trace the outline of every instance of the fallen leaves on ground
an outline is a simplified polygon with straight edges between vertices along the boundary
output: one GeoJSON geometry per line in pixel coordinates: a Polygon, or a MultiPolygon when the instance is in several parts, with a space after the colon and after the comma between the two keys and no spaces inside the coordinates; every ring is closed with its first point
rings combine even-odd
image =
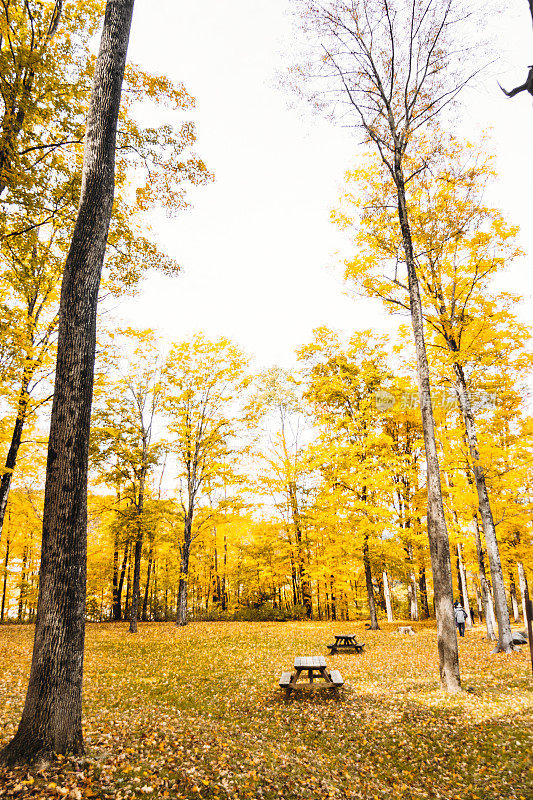
{"type": "MultiPolygon", "coordinates": [[[[340,703],[327,693],[317,692],[286,701],[277,684],[282,671],[291,668],[295,656],[326,654],[325,646],[346,624],[310,623],[195,623],[180,629],[169,623],[140,623],[138,635],[132,637],[124,624],[89,625],[87,635],[84,708],[86,755],[81,758],[59,758],[44,767],[0,772],[0,796],[23,798],[114,798],[120,800],[147,798],[265,800],[363,799],[528,800],[532,797],[533,687],[527,652],[494,655],[479,626],[459,642],[463,693],[449,697],[439,689],[435,628],[421,624],[415,637],[400,636],[391,624],[376,632],[364,630],[362,622],[347,625],[366,644],[364,654],[326,655],[327,664],[340,669],[346,683],[340,703]]],[[[0,629],[0,734],[3,745],[14,734],[22,709],[30,663],[33,629],[6,625],[0,629]]]]}

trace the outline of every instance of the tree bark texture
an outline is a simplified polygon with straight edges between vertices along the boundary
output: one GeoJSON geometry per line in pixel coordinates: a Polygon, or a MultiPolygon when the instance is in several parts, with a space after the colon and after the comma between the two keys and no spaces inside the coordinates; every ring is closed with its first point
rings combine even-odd
{"type": "Polygon", "coordinates": [[[181,549],[181,553],[180,576],[178,589],[177,616],[176,625],[182,627],[187,624],[187,608],[188,606],[187,595],[190,549],[192,540],[192,512],[186,517],[184,529],[184,540],[181,549]]]}
{"type": "Polygon", "coordinates": [[[427,586],[425,565],[419,568],[419,574],[418,583],[422,609],[424,618],[428,619],[430,615],[428,599],[427,586]]]}
{"type": "Polygon", "coordinates": [[[79,210],[64,271],[60,303],[57,363],[47,462],[38,609],[31,670],[26,700],[17,733],[0,755],[5,763],[25,762],[54,753],[82,753],[82,691],[86,589],[87,467],[96,335],[96,314],[99,286],[113,203],[116,130],[134,0],[108,0],[96,66],[86,134],[79,210]]]}
{"type": "Polygon", "coordinates": [[[456,380],[455,387],[465,427],[466,437],[471,457],[473,474],[477,492],[479,508],[486,545],[492,582],[495,609],[498,626],[498,651],[508,652],[512,651],[512,636],[501,562],[495,527],[487,489],[484,471],[481,462],[473,413],[463,368],[459,363],[455,362],[453,366],[456,380]]]}
{"type": "Polygon", "coordinates": [[[371,630],[380,630],[379,626],[374,595],[370,562],[369,555],[368,536],[365,534],[363,545],[363,559],[366,585],[369,608],[371,630]]]}
{"type": "Polygon", "coordinates": [[[411,318],[416,352],[418,384],[427,467],[427,487],[428,497],[427,522],[434,587],[434,598],[436,615],[440,676],[443,685],[449,693],[461,690],[457,639],[453,609],[453,593],[449,541],[444,513],[440,472],[435,434],[430,385],[429,368],[424,335],[422,305],[407,208],[405,184],[401,162],[401,153],[397,152],[395,156],[394,177],[397,190],[398,213],[407,268],[411,318]]]}

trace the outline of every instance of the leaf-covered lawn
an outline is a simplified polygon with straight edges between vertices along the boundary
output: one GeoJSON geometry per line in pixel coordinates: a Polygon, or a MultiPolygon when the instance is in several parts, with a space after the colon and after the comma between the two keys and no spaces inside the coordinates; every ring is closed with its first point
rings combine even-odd
{"type": "MultiPolygon", "coordinates": [[[[128,635],[126,625],[90,625],[87,632],[85,695],[86,758],[56,762],[40,772],[0,772],[0,796],[124,798],[138,797],[310,799],[315,798],[444,798],[448,800],[530,800],[533,796],[533,686],[527,652],[493,656],[480,626],[459,642],[464,693],[449,698],[438,689],[435,628],[421,625],[416,637],[400,636],[392,625],[379,632],[366,631],[361,623],[195,623],[181,630],[169,623],[140,624],[138,636],[128,635]],[[319,692],[285,701],[277,683],[283,669],[290,669],[295,655],[325,655],[333,632],[349,629],[366,642],[365,653],[327,656],[328,665],[338,667],[347,683],[341,701],[319,692]]],[[[33,628],[0,627],[0,731],[2,744],[13,734],[21,712],[31,655],[33,628]]]]}

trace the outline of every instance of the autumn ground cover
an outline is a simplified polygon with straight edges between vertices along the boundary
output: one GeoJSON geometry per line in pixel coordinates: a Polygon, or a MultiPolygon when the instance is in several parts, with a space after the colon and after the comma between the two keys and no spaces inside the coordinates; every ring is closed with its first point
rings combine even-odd
{"type": "MultiPolygon", "coordinates": [[[[282,670],[290,667],[295,655],[325,654],[332,632],[346,628],[346,623],[195,623],[180,629],[169,623],[140,624],[137,636],[130,636],[125,624],[89,625],[87,635],[85,694],[85,731],[87,754],[84,758],[58,760],[42,769],[0,772],[0,796],[94,798],[170,797],[175,798],[291,798],[444,798],[448,800],[532,799],[533,685],[526,652],[494,656],[480,626],[459,642],[464,692],[451,698],[438,689],[435,627],[419,624],[416,637],[400,636],[392,624],[377,632],[365,631],[363,623],[348,624],[366,644],[364,655],[342,654],[327,657],[328,664],[338,666],[347,684],[341,702],[319,693],[285,701],[277,683],[282,670]]],[[[2,743],[12,735],[21,713],[31,656],[32,627],[0,627],[0,727],[2,743]]]]}

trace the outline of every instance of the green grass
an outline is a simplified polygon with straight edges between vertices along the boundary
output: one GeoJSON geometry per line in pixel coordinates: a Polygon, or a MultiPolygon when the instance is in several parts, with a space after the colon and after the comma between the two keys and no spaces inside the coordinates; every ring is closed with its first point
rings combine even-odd
{"type": "MultiPolygon", "coordinates": [[[[315,798],[441,798],[445,800],[532,800],[533,686],[527,652],[493,656],[480,626],[460,641],[462,681],[470,691],[451,697],[439,689],[435,634],[432,625],[419,625],[416,637],[400,636],[392,624],[377,632],[366,631],[361,623],[286,623],[195,623],[181,630],[169,623],[141,624],[137,637],[128,634],[126,625],[90,625],[87,631],[85,711],[86,758],[59,760],[40,773],[21,771],[0,773],[0,796],[134,798],[143,797],[311,800],[315,798]],[[294,655],[323,655],[340,670],[347,684],[340,703],[327,693],[299,696],[286,703],[277,683],[282,670],[291,668],[294,655]],[[350,627],[366,645],[364,654],[328,655],[325,647],[333,632],[350,627]]],[[[2,741],[7,741],[15,730],[23,703],[30,660],[33,630],[28,627],[0,627],[0,726],[2,741]]]]}

